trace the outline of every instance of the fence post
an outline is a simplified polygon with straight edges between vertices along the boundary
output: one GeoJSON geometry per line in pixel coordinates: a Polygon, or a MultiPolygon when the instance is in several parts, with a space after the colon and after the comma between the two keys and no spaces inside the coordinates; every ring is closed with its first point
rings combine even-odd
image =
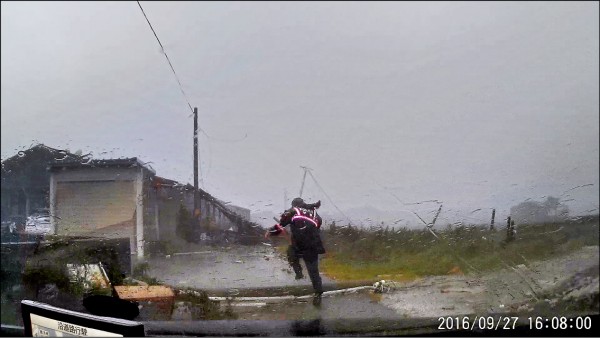
{"type": "Polygon", "coordinates": [[[514,235],[515,233],[514,228],[515,224],[514,220],[512,220],[510,216],[507,219],[507,229],[506,240],[507,242],[510,241],[514,240],[514,235]]]}
{"type": "Polygon", "coordinates": [[[511,234],[511,240],[514,240],[515,238],[515,221],[513,220],[511,220],[511,231],[510,236],[511,234]]]}

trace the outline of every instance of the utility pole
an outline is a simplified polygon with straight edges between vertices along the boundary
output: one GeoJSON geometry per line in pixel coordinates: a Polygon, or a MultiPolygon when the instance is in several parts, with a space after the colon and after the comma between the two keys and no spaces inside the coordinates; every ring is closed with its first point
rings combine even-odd
{"type": "Polygon", "coordinates": [[[284,189],[284,205],[283,210],[286,210],[288,207],[288,200],[287,191],[288,190],[284,189]]]}
{"type": "Polygon", "coordinates": [[[495,214],[495,209],[492,210],[491,222],[490,226],[490,230],[494,230],[495,214]]]}
{"type": "Polygon", "coordinates": [[[302,197],[303,189],[305,181],[306,176],[308,171],[313,169],[304,166],[300,166],[304,171],[302,182],[300,190],[299,197],[302,197]]]}
{"type": "Polygon", "coordinates": [[[198,114],[197,107],[195,107],[194,110],[194,151],[194,208],[193,215],[196,216],[196,212],[199,211],[198,188],[198,114]]]}

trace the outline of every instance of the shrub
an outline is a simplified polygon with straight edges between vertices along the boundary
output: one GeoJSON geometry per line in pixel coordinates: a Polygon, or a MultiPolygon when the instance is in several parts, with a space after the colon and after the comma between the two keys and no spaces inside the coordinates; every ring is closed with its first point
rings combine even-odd
{"type": "Polygon", "coordinates": [[[180,204],[180,207],[177,213],[176,220],[176,234],[181,238],[189,242],[194,242],[196,237],[194,231],[193,225],[193,220],[189,211],[183,204],[180,204]]]}

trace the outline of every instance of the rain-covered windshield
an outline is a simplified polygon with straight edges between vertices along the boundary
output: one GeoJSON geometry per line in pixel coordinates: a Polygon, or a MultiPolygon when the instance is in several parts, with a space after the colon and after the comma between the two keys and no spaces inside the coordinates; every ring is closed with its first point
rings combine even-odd
{"type": "MultiPolygon", "coordinates": [[[[244,335],[391,334],[439,333],[466,329],[482,335],[519,327],[531,331],[551,329],[587,334],[599,312],[599,2],[1,2],[2,331],[24,327],[21,301],[30,300],[82,313],[126,319],[145,324],[146,334],[244,335]]],[[[77,333],[61,325],[52,333],[77,333]]]]}

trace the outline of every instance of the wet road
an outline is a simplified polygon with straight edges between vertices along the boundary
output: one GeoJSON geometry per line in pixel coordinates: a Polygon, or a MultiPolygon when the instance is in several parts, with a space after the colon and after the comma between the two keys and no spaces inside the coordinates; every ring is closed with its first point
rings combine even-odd
{"type": "MultiPolygon", "coordinates": [[[[305,278],[301,280],[295,280],[294,274],[286,260],[282,259],[275,251],[273,247],[265,246],[237,246],[229,248],[206,248],[195,251],[171,255],[169,258],[162,256],[148,259],[149,269],[149,275],[158,279],[168,285],[181,288],[189,287],[209,291],[219,291],[237,289],[249,289],[295,287],[306,287],[310,294],[312,290],[304,264],[303,266],[305,278]]],[[[331,285],[335,283],[321,274],[324,286],[331,285]]]]}
{"type": "Polygon", "coordinates": [[[433,276],[406,283],[397,291],[383,295],[381,304],[404,316],[413,318],[418,317],[447,316],[476,313],[474,314],[501,313],[531,310],[531,305],[525,305],[529,302],[537,302],[559,296],[578,296],[585,293],[598,292],[598,272],[599,250],[598,246],[589,246],[567,255],[543,261],[532,262],[528,265],[522,264],[480,276],[433,276]]]}
{"type": "MultiPolygon", "coordinates": [[[[397,289],[385,294],[375,294],[367,290],[351,294],[324,297],[321,308],[314,307],[310,300],[290,300],[266,304],[257,303],[253,306],[242,306],[233,303],[234,311],[240,319],[251,320],[331,319],[342,318],[378,318],[382,319],[421,318],[467,314],[497,313],[521,311],[519,303],[535,300],[535,294],[540,295],[572,279],[578,273],[598,265],[598,246],[591,246],[562,257],[513,267],[481,276],[433,276],[409,282],[400,283],[397,289]]],[[[207,290],[210,296],[221,290],[229,290],[232,297],[238,289],[274,288],[291,289],[295,287],[304,290],[301,294],[311,294],[312,290],[309,279],[296,281],[288,264],[270,247],[238,247],[225,249],[150,259],[150,274],[175,287],[190,287],[207,290]]],[[[597,291],[598,275],[580,277],[586,284],[578,285],[575,289],[590,288],[597,291]]],[[[335,288],[335,282],[323,276],[324,285],[335,288]]]]}
{"type": "MultiPolygon", "coordinates": [[[[286,294],[285,289],[296,289],[298,295],[311,295],[313,290],[309,279],[295,280],[294,274],[286,260],[281,258],[272,247],[265,246],[253,247],[241,247],[223,248],[173,255],[169,258],[157,257],[147,260],[150,266],[149,274],[165,283],[174,287],[183,288],[187,287],[206,290],[210,296],[222,293],[225,289],[229,295],[235,295],[238,290],[267,288],[277,290],[276,294],[286,294]]],[[[398,318],[397,312],[378,303],[381,297],[365,291],[351,294],[324,297],[320,308],[313,307],[311,300],[294,300],[256,306],[240,306],[244,304],[233,304],[233,309],[240,320],[286,320],[309,319],[370,318],[383,318],[387,319],[398,318]]],[[[323,283],[326,290],[336,289],[336,283],[322,274],[323,283]]]]}

